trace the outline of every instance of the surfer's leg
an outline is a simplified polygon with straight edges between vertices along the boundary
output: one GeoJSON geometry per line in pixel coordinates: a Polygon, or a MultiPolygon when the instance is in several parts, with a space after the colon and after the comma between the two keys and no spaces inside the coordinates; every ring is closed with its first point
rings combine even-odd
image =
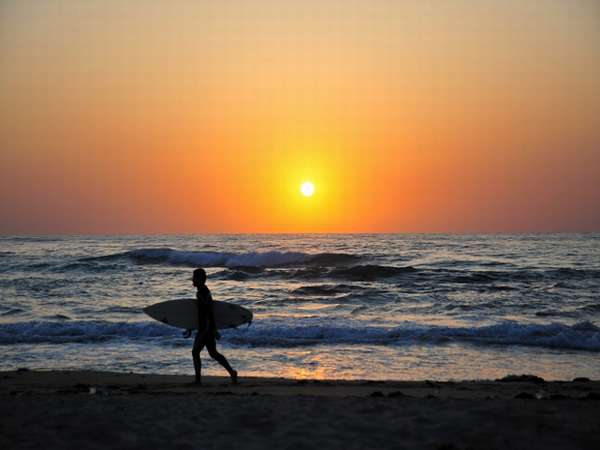
{"type": "Polygon", "coordinates": [[[233,383],[237,383],[237,372],[230,365],[225,357],[217,351],[216,346],[216,339],[208,339],[206,343],[206,347],[208,351],[210,356],[226,369],[231,377],[233,383]]]}
{"type": "Polygon", "coordinates": [[[196,335],[192,352],[195,374],[195,381],[197,384],[201,384],[201,364],[200,353],[204,346],[205,345],[204,340],[204,335],[199,332],[196,335]]]}

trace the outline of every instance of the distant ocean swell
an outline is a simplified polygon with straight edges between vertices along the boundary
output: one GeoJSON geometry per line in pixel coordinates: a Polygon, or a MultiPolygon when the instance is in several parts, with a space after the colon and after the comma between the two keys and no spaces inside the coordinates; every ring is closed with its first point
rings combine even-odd
{"type": "MultiPolygon", "coordinates": [[[[292,347],[321,344],[337,344],[402,345],[418,344],[441,345],[455,342],[479,345],[506,346],[513,345],[600,352],[600,328],[590,322],[581,322],[571,326],[557,323],[544,324],[521,323],[513,321],[505,321],[492,325],[477,327],[452,327],[427,325],[410,322],[391,328],[367,326],[359,323],[324,324],[304,319],[292,326],[279,320],[265,320],[252,326],[224,332],[223,342],[236,346],[269,347],[292,347]]],[[[137,322],[74,321],[65,320],[61,321],[38,321],[0,324],[0,345],[47,343],[92,343],[123,340],[164,340],[166,344],[183,345],[180,330],[152,322],[137,322]]]]}
{"type": "Polygon", "coordinates": [[[311,254],[299,252],[278,252],[280,251],[239,253],[203,251],[180,251],[169,248],[151,248],[147,249],[138,249],[116,254],[82,259],[81,261],[90,261],[113,260],[126,258],[132,260],[138,264],[162,264],[195,267],[199,266],[212,267],[274,267],[298,264],[334,265],[354,262],[360,260],[359,256],[341,253],[325,253],[311,254]]]}
{"type": "MultiPolygon", "coordinates": [[[[395,266],[369,263],[370,256],[365,255],[342,253],[319,253],[285,252],[281,251],[240,253],[204,251],[182,251],[169,248],[149,248],[134,250],[103,256],[83,258],[57,267],[53,271],[81,271],[100,272],[114,270],[121,271],[128,262],[138,265],[161,265],[172,266],[225,268],[212,275],[215,279],[242,281],[250,279],[267,278],[296,279],[305,280],[326,278],[353,281],[368,281],[389,279],[424,278],[435,283],[449,283],[467,285],[481,285],[506,282],[519,283],[553,281],[559,283],[571,280],[600,280],[600,270],[595,269],[553,268],[549,269],[531,268],[498,270],[458,267],[459,261],[446,261],[444,267],[430,266],[395,266]]],[[[480,266],[497,266],[498,264],[479,262],[480,266]]]]}
{"type": "Polygon", "coordinates": [[[402,267],[398,267],[378,265],[354,265],[356,266],[338,267],[328,267],[322,266],[298,268],[275,268],[267,269],[247,267],[237,267],[215,273],[213,276],[218,279],[224,279],[240,281],[256,278],[273,278],[306,280],[327,278],[334,279],[341,279],[351,281],[369,281],[396,277],[416,272],[417,270],[410,266],[402,267]]]}

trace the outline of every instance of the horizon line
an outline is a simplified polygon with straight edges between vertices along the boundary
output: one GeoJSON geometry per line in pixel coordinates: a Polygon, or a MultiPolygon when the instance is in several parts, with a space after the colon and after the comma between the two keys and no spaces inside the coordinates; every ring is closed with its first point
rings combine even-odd
{"type": "Polygon", "coordinates": [[[141,232],[137,233],[133,232],[83,233],[76,232],[72,233],[67,232],[47,233],[6,233],[0,232],[0,237],[52,237],[83,236],[87,237],[138,236],[217,236],[268,235],[356,235],[453,235],[457,236],[478,235],[567,235],[590,234],[600,234],[600,230],[589,230],[587,231],[467,231],[463,232],[451,231],[447,232],[441,231],[388,231],[371,232],[367,231],[347,232],[141,232]]]}

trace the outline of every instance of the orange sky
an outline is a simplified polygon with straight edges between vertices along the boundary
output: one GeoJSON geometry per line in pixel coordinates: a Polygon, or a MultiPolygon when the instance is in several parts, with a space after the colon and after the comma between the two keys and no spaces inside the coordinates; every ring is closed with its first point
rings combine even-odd
{"type": "Polygon", "coordinates": [[[388,1],[329,0],[143,1],[20,0],[0,3],[0,233],[377,232],[467,232],[600,231],[600,6],[595,0],[501,1],[486,0],[388,1]],[[318,190],[311,199],[300,196],[299,185],[310,178],[318,190]]]}

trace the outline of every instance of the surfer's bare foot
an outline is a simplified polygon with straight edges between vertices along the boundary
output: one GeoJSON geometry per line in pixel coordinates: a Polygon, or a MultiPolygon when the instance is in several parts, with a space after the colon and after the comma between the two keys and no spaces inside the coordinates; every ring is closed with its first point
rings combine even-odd
{"type": "Polygon", "coordinates": [[[195,385],[197,386],[201,386],[202,384],[202,383],[201,379],[196,378],[194,382],[195,385]]]}
{"type": "Polygon", "coordinates": [[[238,384],[238,372],[234,370],[231,374],[231,383],[234,384],[238,384]]]}

